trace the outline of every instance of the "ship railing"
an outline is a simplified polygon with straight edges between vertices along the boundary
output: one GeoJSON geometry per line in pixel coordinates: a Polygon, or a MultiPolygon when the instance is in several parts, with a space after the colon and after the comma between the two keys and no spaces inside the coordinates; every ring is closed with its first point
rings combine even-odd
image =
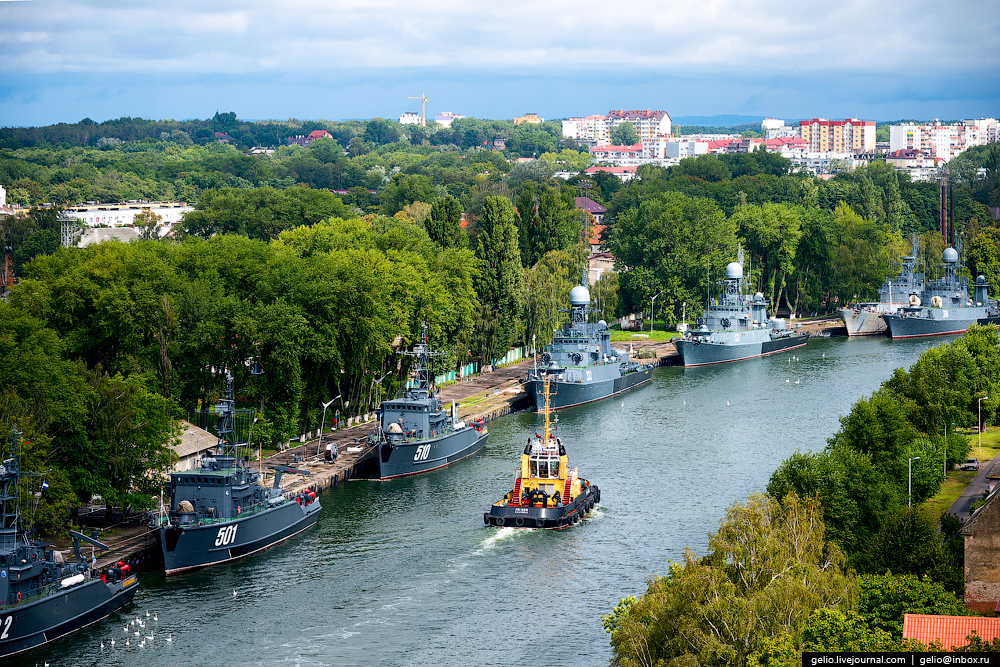
{"type": "MultiPolygon", "coordinates": [[[[60,581],[56,581],[31,590],[19,591],[21,595],[21,600],[8,603],[0,604],[0,610],[7,610],[14,609],[25,606],[40,598],[55,594],[63,590],[60,581]]],[[[10,591],[9,596],[17,595],[14,591],[10,591]]]]}
{"type": "MultiPolygon", "coordinates": [[[[234,520],[243,518],[264,512],[269,508],[266,502],[258,502],[246,507],[238,506],[239,512],[235,517],[217,517],[203,512],[193,524],[193,526],[208,525],[230,522],[234,520]]],[[[164,515],[154,519],[153,524],[153,528],[169,526],[171,522],[169,515],[164,515]]]]}

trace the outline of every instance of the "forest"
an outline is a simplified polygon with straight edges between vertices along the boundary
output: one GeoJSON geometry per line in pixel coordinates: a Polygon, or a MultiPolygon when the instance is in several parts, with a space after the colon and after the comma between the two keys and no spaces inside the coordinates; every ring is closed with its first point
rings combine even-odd
{"type": "MultiPolygon", "coordinates": [[[[769,152],[701,156],[668,168],[646,166],[627,184],[606,173],[582,173],[593,161],[581,147],[560,137],[559,123],[514,126],[506,121],[456,119],[451,128],[406,126],[388,120],[243,122],[230,112],[204,121],[150,121],[134,119],[33,128],[0,128],[0,179],[11,203],[28,207],[0,222],[18,280],[0,306],[0,426],[17,422],[26,435],[26,454],[36,468],[50,470],[49,487],[36,516],[40,531],[64,526],[70,508],[95,496],[138,510],[149,506],[180,418],[188,419],[218,398],[226,370],[235,376],[239,403],[258,410],[254,444],[272,448],[318,426],[320,402],[339,396],[344,416],[363,415],[405,380],[408,368],[395,352],[412,344],[426,320],[440,373],[477,359],[492,361],[512,346],[547,343],[564,316],[568,293],[583,271],[586,254],[575,197],[585,194],[607,208],[602,246],[615,255],[617,269],[590,288],[605,320],[644,310],[651,296],[663,291],[656,318],[668,325],[700,313],[727,264],[742,246],[757,287],[775,309],[801,316],[874,295],[917,231],[927,272],[933,275],[941,252],[937,184],[913,182],[878,160],[856,171],[816,178],[769,152]],[[169,238],[71,248],[60,247],[60,205],[131,200],[186,200],[196,206],[169,238]],[[332,133],[305,148],[286,141],[316,128],[332,133]],[[258,145],[278,146],[270,155],[244,152],[258,145]],[[228,134],[230,143],[216,141],[216,131],[228,134]],[[94,472],[89,461],[110,462],[94,472]]],[[[968,267],[1000,286],[1000,233],[987,207],[998,205],[996,145],[971,150],[949,164],[968,267]]]]}

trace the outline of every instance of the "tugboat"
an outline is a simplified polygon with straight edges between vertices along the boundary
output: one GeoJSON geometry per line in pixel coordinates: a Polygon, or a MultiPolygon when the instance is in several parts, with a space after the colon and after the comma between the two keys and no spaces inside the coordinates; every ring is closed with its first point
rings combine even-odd
{"type": "Polygon", "coordinates": [[[763,295],[759,292],[752,298],[746,293],[747,278],[743,276],[742,253],[740,249],[739,261],[731,262],[726,266],[726,279],[718,283],[726,288],[722,299],[709,304],[705,319],[700,318],[696,329],[673,341],[685,367],[707,365],[749,359],[805,346],[809,336],[802,334],[796,335],[793,330],[786,328],[784,319],[772,318],[766,321],[766,306],[763,295]]]}
{"type": "Polygon", "coordinates": [[[840,318],[844,321],[848,336],[871,335],[884,335],[888,326],[882,316],[886,313],[894,313],[909,305],[911,295],[921,295],[925,289],[924,274],[915,271],[919,253],[919,236],[913,232],[911,244],[912,255],[901,257],[900,272],[894,279],[887,279],[880,289],[878,302],[861,302],[839,309],[840,318]]]}
{"type": "Polygon", "coordinates": [[[69,531],[73,541],[74,560],[66,562],[61,552],[54,550],[53,545],[31,540],[21,524],[18,487],[23,476],[19,464],[19,433],[15,427],[12,433],[10,450],[0,464],[0,659],[37,647],[99,620],[131,602],[138,589],[138,577],[128,572],[128,566],[121,563],[100,573],[92,572],[81,548],[82,541],[106,550],[107,546],[76,531],[69,531]]]}
{"type": "Polygon", "coordinates": [[[611,349],[609,328],[603,319],[595,324],[587,322],[590,297],[585,274],[583,282],[570,290],[570,321],[565,323],[541,357],[542,367],[534,366],[522,380],[524,387],[535,403],[536,410],[541,411],[545,400],[541,388],[546,378],[557,387],[553,404],[550,409],[557,410],[608,398],[651,381],[655,364],[631,360],[627,351],[611,349]]]}
{"type": "Polygon", "coordinates": [[[301,532],[317,523],[321,507],[316,494],[310,490],[301,492],[293,499],[287,499],[280,484],[282,473],[309,474],[305,471],[286,466],[274,466],[275,478],[272,488],[263,488],[259,482],[260,474],[248,467],[248,456],[240,460],[232,422],[234,410],[233,381],[227,372],[226,398],[217,401],[218,429],[218,447],[216,455],[202,457],[200,469],[172,473],[164,488],[169,497],[169,510],[153,518],[153,527],[157,533],[167,575],[231,561],[260,551],[301,532]]]}
{"type": "Polygon", "coordinates": [[[988,286],[983,275],[977,277],[972,298],[969,298],[967,280],[963,275],[958,251],[953,247],[948,247],[943,252],[944,277],[929,283],[923,295],[930,305],[924,305],[917,295],[910,295],[910,304],[895,313],[883,314],[891,338],[910,338],[964,333],[970,324],[989,317],[990,305],[987,294],[988,286]]]}
{"type": "Polygon", "coordinates": [[[566,450],[560,439],[553,435],[550,423],[551,403],[550,379],[544,376],[542,380],[544,404],[544,431],[542,435],[535,434],[528,441],[515,474],[514,487],[503,499],[493,504],[489,512],[483,513],[485,526],[528,528],[562,529],[578,524],[600,500],[600,488],[577,476],[577,469],[569,470],[566,450]]]}
{"type": "Polygon", "coordinates": [[[423,324],[421,342],[411,350],[400,353],[415,358],[414,385],[401,390],[394,399],[383,401],[376,410],[377,417],[375,429],[368,441],[378,449],[379,480],[384,480],[426,472],[442,467],[472,455],[484,446],[488,435],[488,428],[480,419],[469,424],[457,419],[453,402],[450,415],[442,406],[441,402],[432,388],[429,359],[438,354],[429,350],[426,324],[423,324]]]}

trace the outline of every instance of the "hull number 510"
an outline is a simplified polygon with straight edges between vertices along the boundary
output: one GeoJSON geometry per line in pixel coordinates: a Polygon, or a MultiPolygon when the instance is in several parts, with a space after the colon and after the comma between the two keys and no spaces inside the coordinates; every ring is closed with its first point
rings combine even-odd
{"type": "Polygon", "coordinates": [[[238,525],[239,524],[232,524],[232,525],[221,527],[215,542],[215,546],[223,546],[228,545],[234,541],[238,525]]]}
{"type": "Polygon", "coordinates": [[[413,461],[420,461],[425,460],[428,458],[431,448],[431,444],[426,444],[417,447],[413,461]]]}

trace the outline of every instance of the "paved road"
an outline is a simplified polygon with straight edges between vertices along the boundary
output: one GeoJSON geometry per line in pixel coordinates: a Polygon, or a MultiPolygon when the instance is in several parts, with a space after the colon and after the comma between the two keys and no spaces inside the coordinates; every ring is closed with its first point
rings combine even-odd
{"type": "Polygon", "coordinates": [[[993,459],[981,462],[979,473],[968,485],[963,493],[953,504],[947,512],[957,515],[965,522],[969,517],[969,508],[973,502],[983,497],[983,492],[988,490],[989,486],[989,481],[986,477],[989,472],[993,467],[996,461],[996,457],[993,459]]]}

